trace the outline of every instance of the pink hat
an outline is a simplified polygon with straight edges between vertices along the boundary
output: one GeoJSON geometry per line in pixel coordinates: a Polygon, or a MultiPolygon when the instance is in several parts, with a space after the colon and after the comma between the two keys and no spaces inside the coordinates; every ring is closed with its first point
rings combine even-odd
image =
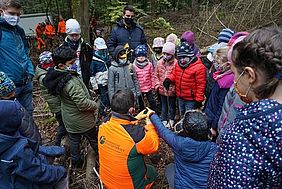
{"type": "Polygon", "coordinates": [[[163,47],[162,51],[163,53],[167,53],[173,55],[175,54],[175,44],[171,42],[166,42],[163,47]]]}
{"type": "Polygon", "coordinates": [[[168,35],[166,39],[166,42],[171,42],[175,44],[177,43],[177,38],[178,38],[176,34],[172,33],[168,35]]]}
{"type": "Polygon", "coordinates": [[[246,36],[247,35],[243,35],[239,37],[238,37],[234,42],[230,48],[227,54],[227,58],[230,63],[232,63],[232,57],[233,47],[239,42],[243,40],[246,36]]]}
{"type": "Polygon", "coordinates": [[[233,35],[230,39],[227,45],[230,46],[232,46],[234,44],[235,40],[236,40],[240,37],[242,36],[246,36],[249,35],[249,32],[248,32],[242,31],[244,32],[238,32],[233,35]]]}
{"type": "Polygon", "coordinates": [[[186,31],[182,34],[181,39],[181,41],[184,41],[188,43],[189,45],[194,44],[195,41],[194,34],[192,31],[186,31]]]}

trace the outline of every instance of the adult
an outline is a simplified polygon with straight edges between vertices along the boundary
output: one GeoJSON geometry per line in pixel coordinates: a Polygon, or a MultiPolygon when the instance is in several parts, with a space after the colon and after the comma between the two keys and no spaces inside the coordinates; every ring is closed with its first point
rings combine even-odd
{"type": "Polygon", "coordinates": [[[80,25],[77,20],[73,19],[68,19],[66,22],[66,29],[67,37],[66,37],[64,42],[63,42],[62,46],[66,46],[77,52],[77,57],[74,65],[72,69],[74,69],[79,75],[82,79],[85,85],[89,88],[90,84],[90,75],[91,77],[90,67],[92,59],[92,54],[93,50],[90,44],[85,41],[84,40],[81,36],[81,30],[80,25]]]}
{"type": "Polygon", "coordinates": [[[60,15],[59,18],[58,26],[58,30],[57,31],[59,36],[64,38],[66,34],[66,23],[63,17],[60,15]]]}
{"type": "MultiPolygon", "coordinates": [[[[134,50],[138,45],[147,43],[145,35],[142,27],[135,22],[134,19],[135,10],[134,10],[133,6],[129,5],[124,6],[123,15],[123,19],[119,21],[113,29],[111,34],[107,42],[110,54],[113,56],[114,54],[115,48],[120,45],[123,46],[128,43],[130,49],[134,50]]],[[[134,57],[130,56],[129,57],[130,62],[134,61],[134,57]]]]}
{"type": "Polygon", "coordinates": [[[226,126],[225,130],[221,136],[221,142],[219,142],[219,148],[211,165],[208,184],[208,188],[282,188],[282,156],[281,152],[282,136],[281,121],[282,123],[282,68],[281,64],[282,60],[282,30],[271,28],[263,28],[253,32],[240,42],[233,47],[231,69],[233,70],[235,77],[234,87],[241,100],[248,104],[238,110],[235,119],[232,124],[226,126]]]}
{"type": "Polygon", "coordinates": [[[21,10],[21,5],[19,0],[1,0],[0,3],[0,15],[1,13],[0,22],[0,71],[2,71],[8,75],[16,85],[16,97],[28,112],[31,116],[33,111],[32,98],[32,90],[33,88],[32,79],[34,76],[34,69],[28,53],[28,46],[26,38],[24,31],[18,24],[20,18],[21,10]]]}

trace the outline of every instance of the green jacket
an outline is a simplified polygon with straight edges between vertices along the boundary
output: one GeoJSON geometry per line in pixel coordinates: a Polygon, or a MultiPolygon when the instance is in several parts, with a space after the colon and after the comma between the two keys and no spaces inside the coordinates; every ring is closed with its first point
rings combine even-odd
{"type": "Polygon", "coordinates": [[[62,93],[60,94],[61,100],[61,104],[62,116],[66,129],[70,133],[83,133],[91,129],[96,126],[96,122],[98,110],[98,106],[96,102],[92,100],[92,98],[89,93],[87,88],[81,79],[77,76],[73,76],[66,84],[63,89],[62,93]]]}
{"type": "Polygon", "coordinates": [[[50,111],[55,114],[61,111],[61,102],[59,97],[49,94],[47,88],[44,86],[42,81],[46,75],[47,72],[48,71],[42,68],[38,65],[36,68],[35,76],[39,83],[39,87],[40,85],[41,92],[45,100],[47,101],[50,111]]]}

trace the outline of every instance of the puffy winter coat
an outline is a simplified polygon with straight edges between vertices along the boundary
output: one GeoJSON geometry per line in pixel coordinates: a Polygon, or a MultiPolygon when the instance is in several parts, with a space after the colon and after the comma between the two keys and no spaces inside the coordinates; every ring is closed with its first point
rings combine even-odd
{"type": "Polygon", "coordinates": [[[205,107],[204,111],[206,114],[208,118],[208,125],[212,128],[217,128],[218,126],[218,121],[222,111],[222,108],[224,101],[226,95],[229,90],[229,89],[233,83],[234,79],[234,75],[231,71],[227,71],[229,72],[223,75],[220,79],[216,80],[215,84],[214,84],[210,95],[209,96],[208,100],[206,101],[207,105],[205,107]]]}
{"type": "Polygon", "coordinates": [[[113,61],[111,66],[109,69],[108,81],[108,85],[109,99],[111,100],[115,92],[119,90],[127,89],[131,90],[134,94],[135,97],[140,96],[141,94],[139,85],[136,73],[133,68],[132,64],[128,62],[124,65],[117,63],[118,59],[118,55],[123,49],[122,45],[121,48],[116,48],[114,55],[115,61],[113,61]]]}
{"type": "Polygon", "coordinates": [[[196,141],[188,137],[179,136],[174,133],[165,127],[162,123],[159,117],[155,113],[149,118],[155,127],[159,136],[171,147],[174,153],[175,157],[175,172],[174,183],[176,189],[206,189],[207,185],[209,166],[212,161],[217,148],[216,144],[210,141],[196,141]]]}
{"type": "Polygon", "coordinates": [[[60,147],[40,147],[37,142],[28,139],[17,134],[17,131],[21,124],[23,109],[16,101],[7,101],[5,107],[0,108],[0,116],[1,120],[0,125],[0,155],[1,159],[0,164],[0,188],[3,189],[17,188],[32,189],[47,189],[52,188],[52,184],[57,182],[67,175],[64,167],[60,166],[49,165],[45,157],[41,153],[45,155],[50,155],[50,156],[62,154],[65,151],[60,147]]]}
{"type": "Polygon", "coordinates": [[[176,92],[176,96],[185,100],[189,100],[201,102],[204,101],[204,97],[206,82],[206,69],[202,62],[200,58],[197,58],[196,62],[192,62],[188,67],[184,69],[179,66],[179,64],[176,64],[173,70],[169,76],[168,78],[174,83],[175,83],[176,92]]]}
{"type": "Polygon", "coordinates": [[[256,188],[263,189],[268,188],[275,189],[282,188],[282,155],[281,151],[282,137],[282,130],[281,126],[282,118],[282,104],[272,99],[263,99],[246,105],[238,110],[234,123],[227,125],[225,130],[222,134],[222,142],[219,143],[218,148],[213,161],[211,164],[209,175],[208,188],[214,189],[215,188],[256,188]]]}
{"type": "Polygon", "coordinates": [[[140,91],[143,93],[149,92],[150,90],[154,89],[154,70],[153,66],[151,62],[147,62],[149,63],[143,68],[139,67],[138,66],[135,62],[133,63],[134,69],[135,71],[137,76],[140,88],[140,91]]]}
{"type": "Polygon", "coordinates": [[[127,42],[128,43],[130,48],[133,49],[135,49],[138,45],[147,43],[144,33],[143,28],[139,25],[135,23],[129,28],[126,27],[122,19],[121,21],[117,22],[116,26],[114,27],[110,36],[107,42],[107,45],[109,49],[110,54],[113,56],[114,56],[114,52],[116,47],[120,45],[124,46],[127,42]]]}
{"type": "Polygon", "coordinates": [[[165,96],[175,96],[175,86],[174,84],[170,85],[168,92],[165,88],[164,89],[163,83],[166,78],[169,77],[169,76],[177,63],[178,63],[176,59],[175,59],[172,61],[168,62],[164,62],[162,58],[158,63],[156,68],[155,71],[154,78],[155,88],[156,92],[158,89],[158,93],[165,96]]]}
{"type": "Polygon", "coordinates": [[[47,71],[44,69],[39,65],[36,68],[35,76],[39,83],[39,84],[41,91],[42,94],[45,100],[47,101],[50,111],[55,114],[61,111],[61,102],[59,98],[59,96],[56,96],[49,94],[47,89],[43,84],[43,79],[45,78],[47,71]]]}
{"type": "Polygon", "coordinates": [[[83,82],[77,74],[70,74],[68,71],[49,68],[47,73],[44,79],[43,78],[43,83],[47,88],[49,92],[54,91],[58,92],[60,96],[61,102],[61,109],[63,121],[65,125],[66,129],[69,133],[83,133],[91,129],[96,126],[97,113],[98,107],[97,103],[93,100],[89,93],[87,88],[83,82]]]}
{"type": "Polygon", "coordinates": [[[7,75],[15,84],[18,87],[25,85],[27,80],[29,76],[34,76],[34,71],[33,66],[28,53],[29,51],[24,31],[21,27],[17,26],[12,26],[7,23],[1,16],[0,19],[0,33],[1,31],[0,38],[0,70],[7,74],[7,75]]]}

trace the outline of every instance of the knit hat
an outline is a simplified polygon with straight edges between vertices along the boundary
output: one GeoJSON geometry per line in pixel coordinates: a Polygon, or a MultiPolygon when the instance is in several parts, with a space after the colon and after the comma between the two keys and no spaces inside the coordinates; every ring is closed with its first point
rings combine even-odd
{"type": "Polygon", "coordinates": [[[99,37],[95,39],[94,44],[94,45],[98,50],[107,49],[107,47],[106,43],[104,39],[100,37],[99,37]]]}
{"type": "Polygon", "coordinates": [[[232,63],[232,56],[233,48],[236,44],[244,39],[247,35],[243,36],[245,35],[243,35],[241,36],[235,40],[231,47],[230,48],[227,54],[227,58],[230,63],[232,63]]]}
{"type": "Polygon", "coordinates": [[[46,63],[50,63],[53,62],[52,57],[52,53],[49,51],[46,51],[42,52],[39,56],[39,60],[40,64],[46,63]]]}
{"type": "Polygon", "coordinates": [[[81,30],[80,25],[76,19],[68,19],[66,22],[66,33],[69,34],[80,34],[81,32],[81,30]]]}
{"type": "Polygon", "coordinates": [[[16,87],[14,83],[4,72],[0,72],[0,97],[4,97],[6,96],[15,90],[16,87]]]}
{"type": "Polygon", "coordinates": [[[228,46],[231,47],[238,38],[242,36],[246,36],[249,35],[249,32],[238,32],[234,34],[231,38],[228,43],[228,46]]]}
{"type": "Polygon", "coordinates": [[[232,30],[228,28],[224,28],[219,34],[218,38],[218,42],[220,43],[224,42],[222,43],[228,43],[230,39],[234,34],[234,30],[233,32],[232,30]]]}
{"type": "Polygon", "coordinates": [[[166,39],[166,42],[171,42],[175,44],[176,46],[177,40],[178,38],[176,34],[172,33],[168,35],[166,39]]]}
{"type": "Polygon", "coordinates": [[[163,47],[165,42],[164,43],[164,38],[160,37],[156,37],[158,38],[154,38],[153,42],[153,46],[152,47],[154,48],[163,47]]]}
{"type": "Polygon", "coordinates": [[[183,41],[188,43],[189,45],[194,44],[195,41],[194,34],[192,31],[186,31],[182,34],[181,38],[181,42],[183,42],[183,41]]]}
{"type": "Polygon", "coordinates": [[[173,55],[175,54],[175,44],[171,42],[166,42],[163,47],[162,51],[163,53],[167,53],[173,55]]]}
{"type": "Polygon", "coordinates": [[[193,49],[192,50],[187,42],[182,42],[178,48],[177,49],[177,53],[176,51],[177,57],[194,57],[195,55],[193,49]]]}
{"type": "Polygon", "coordinates": [[[145,45],[138,45],[135,49],[135,53],[136,57],[143,56],[145,56],[146,58],[147,54],[147,50],[145,45]]]}

